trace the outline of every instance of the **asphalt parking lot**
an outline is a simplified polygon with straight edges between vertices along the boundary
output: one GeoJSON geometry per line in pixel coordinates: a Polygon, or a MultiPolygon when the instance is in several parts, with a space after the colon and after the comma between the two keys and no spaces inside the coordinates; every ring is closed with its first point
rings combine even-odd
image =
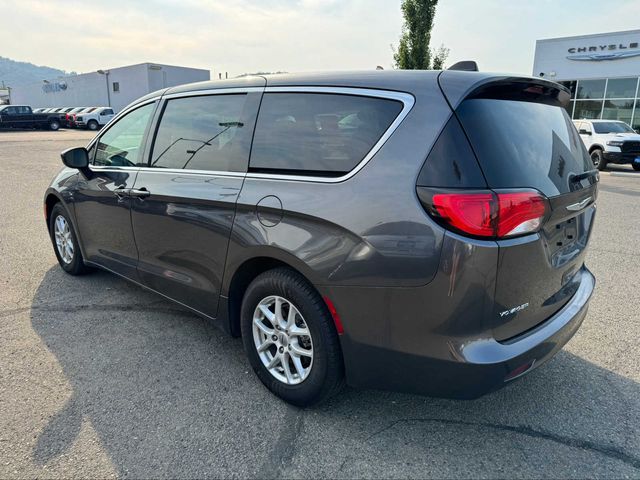
{"type": "Polygon", "coordinates": [[[263,388],[250,370],[239,339],[233,339],[200,318],[110,274],[99,272],[83,277],[69,277],[58,267],[42,217],[42,194],[61,165],[58,152],[71,146],[86,144],[92,133],[64,130],[56,132],[0,132],[1,199],[0,238],[0,478],[49,477],[111,477],[398,478],[453,477],[562,478],[577,477],[640,478],[640,297],[637,286],[640,279],[640,175],[623,166],[601,177],[597,219],[587,261],[598,282],[588,316],[576,336],[554,360],[503,390],[474,401],[453,401],[385,392],[348,390],[319,409],[301,410],[285,405],[263,388]]]}

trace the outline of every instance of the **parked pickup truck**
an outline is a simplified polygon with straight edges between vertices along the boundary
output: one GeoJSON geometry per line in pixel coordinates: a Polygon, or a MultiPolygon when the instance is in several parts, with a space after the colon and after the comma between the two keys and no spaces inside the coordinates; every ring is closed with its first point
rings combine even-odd
{"type": "Polygon", "coordinates": [[[61,125],[60,115],[55,113],[51,114],[45,113],[33,113],[31,106],[17,105],[4,105],[0,107],[0,129],[9,128],[41,129],[58,130],[61,125]]]}
{"type": "Polygon", "coordinates": [[[87,113],[80,113],[75,116],[75,122],[78,128],[87,128],[90,130],[96,130],[110,121],[114,116],[114,112],[112,108],[108,107],[99,107],[87,113]]]}
{"type": "Polygon", "coordinates": [[[600,170],[605,170],[608,164],[631,164],[634,170],[640,171],[640,135],[627,124],[621,121],[609,120],[580,119],[573,121],[585,146],[588,151],[595,166],[600,170]]]}

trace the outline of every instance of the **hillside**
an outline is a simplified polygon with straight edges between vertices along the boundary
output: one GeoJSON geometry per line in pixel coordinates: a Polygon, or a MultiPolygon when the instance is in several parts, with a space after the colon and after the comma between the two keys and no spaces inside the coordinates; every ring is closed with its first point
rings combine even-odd
{"type": "Polygon", "coordinates": [[[16,61],[0,56],[0,89],[4,81],[4,86],[14,87],[20,85],[27,84],[62,75],[67,75],[68,73],[62,70],[44,66],[39,66],[26,62],[22,62],[16,61]]]}

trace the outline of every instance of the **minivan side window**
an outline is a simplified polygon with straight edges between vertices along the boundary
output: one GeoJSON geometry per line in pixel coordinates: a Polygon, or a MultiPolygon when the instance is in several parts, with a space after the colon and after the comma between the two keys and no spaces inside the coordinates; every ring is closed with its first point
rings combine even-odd
{"type": "Polygon", "coordinates": [[[155,103],[149,103],[126,114],[115,123],[98,139],[95,158],[93,164],[97,166],[123,166],[127,167],[144,166],[146,163],[142,157],[144,135],[155,107],[155,103]]]}
{"type": "Polygon", "coordinates": [[[249,168],[253,172],[331,176],[340,176],[350,171],[358,165],[373,147],[403,109],[403,104],[395,100],[374,97],[326,93],[266,93],[263,97],[257,122],[249,168]]]}
{"type": "Polygon", "coordinates": [[[162,114],[152,150],[150,167],[161,168],[220,171],[245,172],[250,151],[252,122],[245,119],[247,104],[247,94],[220,94],[177,98],[168,100],[162,114]]]}

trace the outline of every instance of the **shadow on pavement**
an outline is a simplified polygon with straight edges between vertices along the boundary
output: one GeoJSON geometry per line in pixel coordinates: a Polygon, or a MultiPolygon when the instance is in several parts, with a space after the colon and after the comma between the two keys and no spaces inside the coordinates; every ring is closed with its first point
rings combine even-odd
{"type": "Polygon", "coordinates": [[[505,389],[475,401],[451,401],[385,392],[345,390],[342,394],[316,409],[300,410],[285,405],[267,392],[249,369],[240,340],[230,338],[210,323],[110,274],[99,272],[83,277],[69,277],[56,265],[46,273],[32,301],[32,326],[56,358],[74,393],[39,435],[33,455],[37,463],[44,465],[70,450],[84,422],[89,420],[120,476],[143,477],[394,477],[491,476],[495,477],[638,476],[640,467],[637,419],[640,389],[638,384],[565,351],[544,366],[505,389]]]}

